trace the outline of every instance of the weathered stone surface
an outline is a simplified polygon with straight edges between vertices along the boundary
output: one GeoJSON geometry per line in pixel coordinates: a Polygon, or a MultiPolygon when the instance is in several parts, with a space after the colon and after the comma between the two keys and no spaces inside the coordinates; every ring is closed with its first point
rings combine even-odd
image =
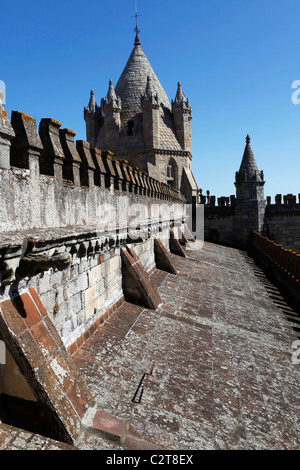
{"type": "Polygon", "coordinates": [[[249,450],[258,449],[300,449],[298,425],[298,384],[300,377],[299,365],[292,363],[292,345],[297,336],[286,317],[285,310],[291,311],[279,294],[244,252],[207,243],[201,251],[195,249],[196,242],[189,245],[187,250],[188,258],[171,255],[179,274],[175,275],[157,270],[150,276],[164,303],[158,312],[125,303],[75,356],[76,362],[96,398],[97,405],[129,425],[129,430],[123,444],[131,448],[170,449],[174,450],[209,449],[249,450]],[[132,403],[132,399],[143,374],[149,370],[154,361],[155,365],[140,404],[132,403]]]}
{"type": "Polygon", "coordinates": [[[2,96],[0,96],[0,169],[10,169],[10,154],[11,140],[15,137],[15,133],[13,128],[9,120],[2,101],[2,96]]]}
{"type": "MultiPolygon", "coordinates": [[[[0,323],[1,335],[17,364],[37,398],[45,414],[49,416],[49,427],[52,433],[56,431],[58,439],[68,443],[76,441],[81,431],[81,419],[88,408],[94,404],[94,400],[87,387],[82,381],[78,368],[74,365],[58,334],[49,318],[34,289],[19,295],[15,295],[12,299],[1,302],[0,307],[0,323]]],[[[26,406],[29,410],[32,404],[23,400],[24,411],[20,407],[20,414],[26,414],[26,406]]]]}
{"type": "Polygon", "coordinates": [[[104,150],[112,150],[115,159],[127,161],[152,177],[157,178],[174,189],[183,193],[191,203],[192,192],[198,189],[190,167],[192,157],[191,130],[191,123],[192,115],[189,103],[180,87],[176,94],[175,100],[171,104],[163,88],[144,53],[138,39],[115,88],[110,79],[108,92],[105,98],[101,100],[101,108],[96,105],[94,94],[92,92],[88,107],[84,111],[87,133],[87,139],[92,145],[104,150]],[[100,112],[103,119],[96,119],[100,112]]]}

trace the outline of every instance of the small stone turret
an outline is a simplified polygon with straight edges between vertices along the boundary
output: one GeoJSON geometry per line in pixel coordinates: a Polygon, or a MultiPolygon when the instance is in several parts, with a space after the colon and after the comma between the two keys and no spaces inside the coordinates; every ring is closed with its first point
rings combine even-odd
{"type": "Polygon", "coordinates": [[[174,102],[172,99],[172,109],[174,120],[175,132],[178,140],[183,150],[187,151],[192,152],[191,135],[191,128],[192,112],[191,108],[189,104],[189,100],[185,98],[185,94],[182,90],[181,84],[182,83],[178,82],[177,92],[174,102]]]}
{"type": "Polygon", "coordinates": [[[159,104],[158,95],[154,93],[152,85],[151,77],[149,75],[147,78],[147,83],[145,93],[142,99],[143,121],[143,131],[144,141],[147,149],[159,148],[159,104]]]}
{"type": "Polygon", "coordinates": [[[237,244],[245,247],[248,245],[252,232],[256,232],[261,233],[264,219],[266,203],[264,195],[264,186],[265,184],[263,172],[258,169],[250,143],[250,135],[246,136],[246,144],[240,168],[236,175],[235,185],[236,187],[236,202],[235,235],[237,240],[237,244]]]}
{"type": "Polygon", "coordinates": [[[264,198],[263,192],[264,180],[264,176],[262,171],[260,172],[257,166],[251,146],[250,142],[251,140],[249,135],[247,135],[246,140],[246,146],[244,152],[243,157],[240,168],[238,172],[236,172],[236,178],[235,185],[237,189],[237,197],[243,199],[264,198]]]}
{"type": "Polygon", "coordinates": [[[96,102],[94,92],[95,91],[91,90],[90,99],[87,108],[84,108],[84,118],[86,122],[86,130],[87,140],[90,142],[91,146],[95,146],[96,139],[99,131],[100,125],[100,121],[101,111],[96,102]]]}
{"type": "Polygon", "coordinates": [[[101,100],[101,107],[103,114],[105,130],[105,143],[106,149],[110,149],[112,150],[116,148],[118,144],[119,140],[120,129],[121,123],[120,114],[122,109],[121,100],[116,94],[114,88],[112,80],[110,80],[108,92],[106,98],[101,100]]]}

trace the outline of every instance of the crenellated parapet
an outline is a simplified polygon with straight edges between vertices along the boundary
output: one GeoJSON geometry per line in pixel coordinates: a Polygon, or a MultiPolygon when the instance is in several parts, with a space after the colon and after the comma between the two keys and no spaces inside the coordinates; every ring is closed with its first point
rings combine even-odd
{"type": "Polygon", "coordinates": [[[199,203],[211,208],[216,207],[234,207],[235,201],[235,195],[232,195],[228,197],[223,196],[216,198],[216,196],[211,196],[209,190],[206,191],[206,195],[203,194],[203,190],[201,188],[198,193],[199,203]]]}
{"type": "Polygon", "coordinates": [[[267,203],[266,208],[266,220],[271,219],[283,217],[293,216],[300,216],[300,194],[297,195],[291,194],[284,195],[280,194],[276,194],[273,202],[272,198],[268,196],[266,199],[267,203]]]}
{"type": "Polygon", "coordinates": [[[11,141],[15,135],[14,130],[9,120],[3,104],[0,98],[0,167],[6,169],[10,168],[10,151],[11,141]]]}
{"type": "Polygon", "coordinates": [[[295,252],[300,253],[300,194],[296,195],[290,193],[285,195],[280,194],[276,194],[274,199],[268,196],[267,201],[264,224],[262,234],[276,243],[281,244],[284,248],[293,250],[295,252]]]}
{"type": "Polygon", "coordinates": [[[1,153],[0,168],[13,171],[15,168],[34,171],[36,177],[45,176],[54,177],[57,185],[72,184],[76,187],[81,187],[93,189],[110,190],[135,193],[145,195],[159,199],[168,200],[174,199],[184,201],[183,197],[180,192],[150,177],[146,173],[142,173],[138,168],[129,165],[127,161],[113,161],[113,153],[92,147],[89,143],[83,140],[75,140],[76,132],[67,128],[61,128],[61,123],[53,119],[42,119],[38,127],[35,119],[21,112],[12,111],[11,123],[2,107],[2,118],[0,122],[0,134],[1,138],[0,145],[1,153]]]}
{"type": "Polygon", "coordinates": [[[274,203],[272,203],[272,198],[268,195],[266,199],[267,201],[267,207],[278,208],[279,210],[287,208],[291,209],[294,208],[300,208],[300,193],[296,195],[290,193],[286,195],[278,194],[276,194],[274,199],[274,203]]]}
{"type": "Polygon", "coordinates": [[[179,205],[184,215],[185,199],[180,192],[157,180],[125,161],[114,160],[112,153],[91,147],[89,143],[83,140],[76,140],[76,133],[70,129],[61,127],[61,123],[53,119],[42,119],[38,127],[35,119],[21,112],[13,111],[10,122],[2,107],[2,118],[0,122],[0,183],[2,199],[0,215],[0,286],[8,285],[16,279],[16,271],[22,259],[23,269],[43,269],[50,266],[57,268],[62,260],[59,254],[39,252],[32,258],[25,257],[29,239],[41,239],[41,232],[48,241],[54,240],[57,247],[61,236],[67,239],[75,233],[76,244],[81,234],[95,233],[95,240],[108,239],[109,246],[115,245],[121,236],[127,240],[131,221],[136,215],[131,209],[136,205],[143,205],[146,209],[142,225],[146,227],[154,223],[164,222],[164,213],[155,221],[151,215],[152,206],[179,205]]]}
{"type": "Polygon", "coordinates": [[[204,205],[204,213],[206,219],[219,218],[230,217],[234,215],[235,203],[235,196],[233,195],[226,197],[224,196],[216,198],[216,196],[211,196],[209,190],[206,191],[206,196],[201,188],[198,193],[198,203],[204,205]]]}

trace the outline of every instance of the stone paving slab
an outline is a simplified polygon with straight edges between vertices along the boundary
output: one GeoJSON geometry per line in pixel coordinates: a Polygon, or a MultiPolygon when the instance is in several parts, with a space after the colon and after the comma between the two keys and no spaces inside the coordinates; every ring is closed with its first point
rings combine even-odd
{"type": "Polygon", "coordinates": [[[164,303],[157,311],[125,303],[93,336],[74,356],[75,360],[100,408],[129,425],[128,436],[123,445],[158,449],[300,449],[299,391],[300,366],[292,363],[292,344],[298,337],[285,315],[293,313],[284,300],[245,253],[238,250],[206,243],[201,251],[194,242],[187,247],[187,259],[172,254],[172,260],[180,273],[176,275],[157,270],[152,274],[151,279],[164,303]],[[155,366],[140,403],[133,403],[132,399],[144,373],[149,371],[154,362],[155,366]]]}
{"type": "Polygon", "coordinates": [[[0,423],[0,450],[64,450],[68,449],[117,451],[122,449],[135,450],[199,450],[206,449],[251,450],[258,449],[279,450],[300,448],[299,392],[300,366],[292,363],[292,344],[299,336],[289,319],[295,319],[296,314],[281,295],[245,253],[238,250],[206,243],[200,251],[198,243],[190,243],[186,248],[187,258],[171,255],[172,260],[178,271],[178,276],[156,269],[150,277],[163,302],[157,311],[125,302],[73,356],[77,366],[96,401],[97,411],[94,417],[95,429],[86,428],[74,447],[0,423]],[[154,363],[154,368],[143,394],[140,403],[133,403],[132,399],[144,374],[148,372],[154,363]],[[114,424],[121,424],[115,432],[114,424]]]}

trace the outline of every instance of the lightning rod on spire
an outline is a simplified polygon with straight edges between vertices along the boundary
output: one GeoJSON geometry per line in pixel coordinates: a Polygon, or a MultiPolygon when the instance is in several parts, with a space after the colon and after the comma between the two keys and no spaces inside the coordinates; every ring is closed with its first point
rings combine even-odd
{"type": "Polygon", "coordinates": [[[135,0],[135,13],[134,17],[136,18],[136,26],[134,30],[134,32],[138,35],[140,33],[140,29],[138,27],[138,17],[142,16],[140,15],[138,15],[137,0],[135,0]]]}

